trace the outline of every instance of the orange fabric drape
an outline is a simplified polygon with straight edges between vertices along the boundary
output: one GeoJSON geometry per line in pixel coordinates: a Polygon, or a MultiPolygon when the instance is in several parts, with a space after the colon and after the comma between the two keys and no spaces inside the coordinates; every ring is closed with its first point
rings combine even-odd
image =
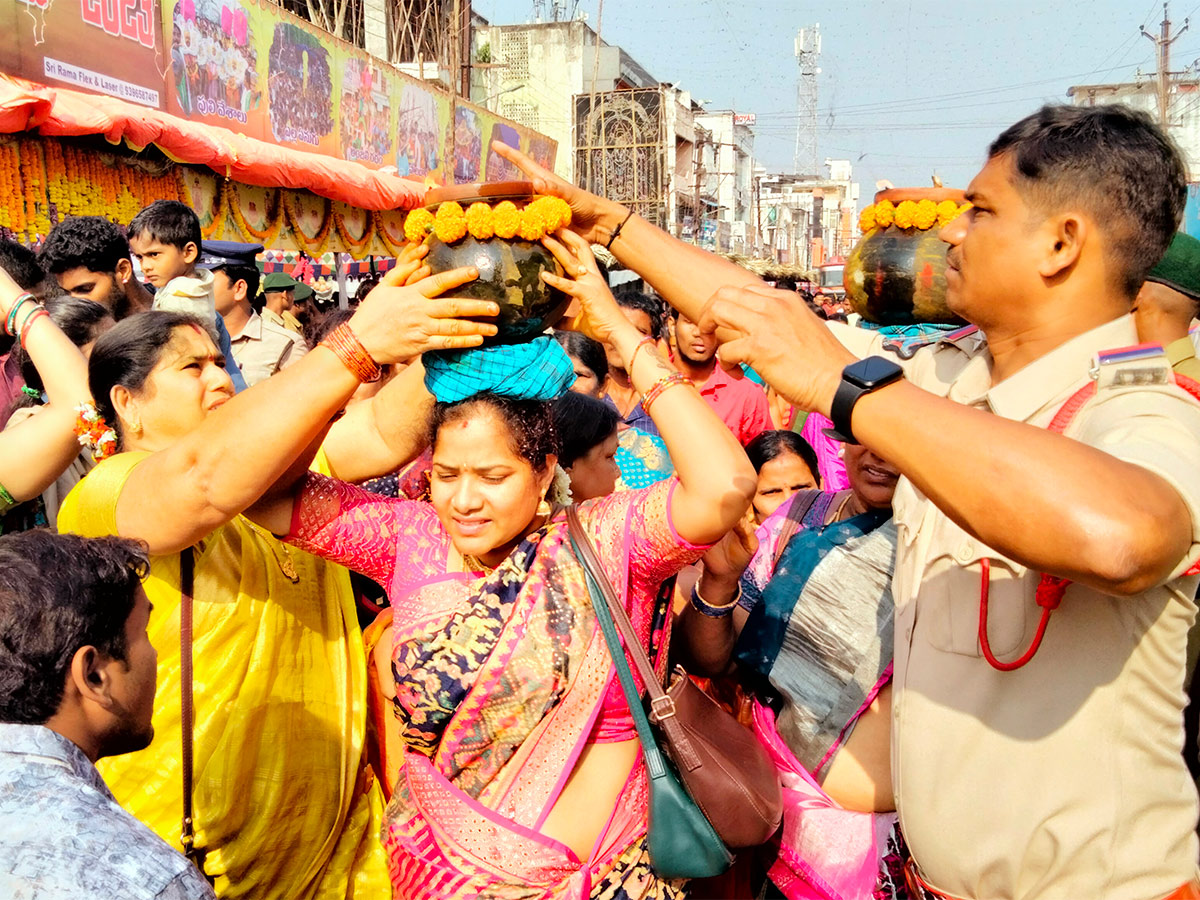
{"type": "Polygon", "coordinates": [[[227,129],[192,121],[109,97],[60,88],[53,88],[0,74],[0,133],[32,132],[55,137],[102,135],[113,144],[124,142],[137,150],[153,144],[177,162],[206,166],[217,173],[246,184],[309,190],[319,195],[370,210],[409,209],[423,202],[424,184],[325,155],[286,148],[238,134],[227,129]]]}

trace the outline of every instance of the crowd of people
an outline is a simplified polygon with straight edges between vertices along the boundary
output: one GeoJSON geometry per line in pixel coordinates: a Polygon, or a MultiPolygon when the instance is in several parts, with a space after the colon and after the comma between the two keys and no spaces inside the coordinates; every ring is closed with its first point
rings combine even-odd
{"type": "Polygon", "coordinates": [[[247,14],[240,4],[210,6],[205,15],[198,15],[193,3],[184,0],[176,6],[172,20],[172,56],[179,63],[176,90],[178,100],[183,112],[225,116],[245,122],[248,113],[260,99],[257,81],[257,52],[247,21],[247,14]]]}
{"type": "Polygon", "coordinates": [[[275,141],[296,141],[315,145],[333,129],[333,95],[331,66],[328,51],[311,35],[296,24],[276,23],[268,55],[268,110],[275,141]]]}
{"type": "Polygon", "coordinates": [[[571,204],[572,224],[544,241],[562,270],[542,277],[574,301],[558,330],[524,345],[490,345],[497,305],[454,295],[478,273],[469,267],[433,274],[417,244],[350,310],[318,311],[306,286],[254,264],[262,246],[203,241],[191,209],[159,200],[122,229],[95,216],[65,219],[37,250],[0,244],[1,400],[8,418],[0,442],[0,895],[13,897],[248,898],[820,898],[1200,899],[1195,706],[1184,712],[1200,642],[1193,638],[1200,557],[1200,381],[1191,326],[1200,311],[1200,242],[1177,232],[1187,188],[1180,153],[1148,117],[1123,107],[1046,107],[1002,132],[967,191],[971,209],[946,226],[948,303],[970,325],[900,355],[833,307],[678,240],[614,202],[570,185],[508,145],[491,147],[536,187],[571,204]],[[658,678],[691,678],[753,734],[777,774],[782,813],[777,832],[713,879],[669,878],[651,832],[671,828],[596,611],[596,573],[579,556],[586,539],[658,678]],[[613,290],[592,246],[604,246],[649,289],[613,290]]]}

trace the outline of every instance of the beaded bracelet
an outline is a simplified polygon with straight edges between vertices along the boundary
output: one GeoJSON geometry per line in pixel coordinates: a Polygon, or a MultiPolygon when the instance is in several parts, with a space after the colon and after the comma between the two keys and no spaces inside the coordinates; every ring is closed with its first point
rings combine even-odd
{"type": "Polygon", "coordinates": [[[676,372],[664,377],[657,382],[643,395],[642,408],[648,414],[652,403],[666,390],[676,384],[692,384],[684,374],[676,372]]]}
{"type": "Polygon", "coordinates": [[[706,616],[714,618],[722,618],[731,614],[741,600],[742,590],[739,582],[736,592],[732,600],[726,605],[718,606],[708,603],[700,594],[698,589],[699,581],[698,579],[691,592],[691,604],[697,611],[706,616]]]}
{"type": "Polygon", "coordinates": [[[36,310],[29,315],[25,320],[20,331],[19,340],[21,346],[24,347],[27,335],[32,324],[40,318],[50,316],[44,307],[39,306],[36,310]]]}
{"type": "Polygon", "coordinates": [[[368,353],[348,323],[344,323],[333,330],[321,343],[333,352],[347,369],[361,382],[368,383],[378,381],[382,375],[382,369],[368,353]]]}
{"type": "Polygon", "coordinates": [[[31,294],[27,292],[20,295],[16,300],[11,308],[6,321],[4,330],[7,335],[16,335],[15,325],[18,312],[25,303],[32,303],[39,306],[37,299],[31,294]]]}
{"type": "Polygon", "coordinates": [[[629,365],[626,371],[631,373],[636,362],[637,356],[641,349],[648,344],[652,346],[656,345],[656,340],[652,337],[648,336],[640,340],[636,346],[631,357],[629,365]]]}

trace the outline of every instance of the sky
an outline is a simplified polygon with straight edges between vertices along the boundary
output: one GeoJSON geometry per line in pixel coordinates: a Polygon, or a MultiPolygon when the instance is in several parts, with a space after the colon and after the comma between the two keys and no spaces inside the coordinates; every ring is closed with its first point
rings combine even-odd
{"type": "MultiPolygon", "coordinates": [[[[935,173],[949,186],[965,187],[984,160],[988,143],[1008,125],[1047,102],[1066,102],[1070,85],[1132,81],[1138,70],[1154,71],[1154,43],[1139,34],[1139,25],[1158,33],[1163,10],[1161,0],[966,0],[954,3],[925,0],[843,0],[833,3],[783,0],[578,0],[578,8],[608,43],[619,45],[661,82],[676,83],[711,110],[728,109],[757,115],[755,155],[770,172],[794,172],[798,68],[793,49],[797,29],[819,23],[823,42],[818,85],[818,158],[850,159],[865,204],[881,178],[904,186],[926,186],[935,173]]],[[[473,0],[473,9],[496,25],[531,21],[534,0],[473,0]]],[[[1200,61],[1200,18],[1170,47],[1173,71],[1200,61]]],[[[1200,0],[1175,0],[1170,9],[1174,34],[1187,16],[1200,14],[1200,0]]]]}

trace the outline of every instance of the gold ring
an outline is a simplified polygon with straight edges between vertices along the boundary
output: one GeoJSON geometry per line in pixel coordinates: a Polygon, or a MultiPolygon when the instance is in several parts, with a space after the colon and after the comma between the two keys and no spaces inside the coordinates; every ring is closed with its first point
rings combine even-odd
{"type": "Polygon", "coordinates": [[[583,276],[587,274],[588,270],[586,266],[580,266],[577,271],[577,276],[583,276]]]}

